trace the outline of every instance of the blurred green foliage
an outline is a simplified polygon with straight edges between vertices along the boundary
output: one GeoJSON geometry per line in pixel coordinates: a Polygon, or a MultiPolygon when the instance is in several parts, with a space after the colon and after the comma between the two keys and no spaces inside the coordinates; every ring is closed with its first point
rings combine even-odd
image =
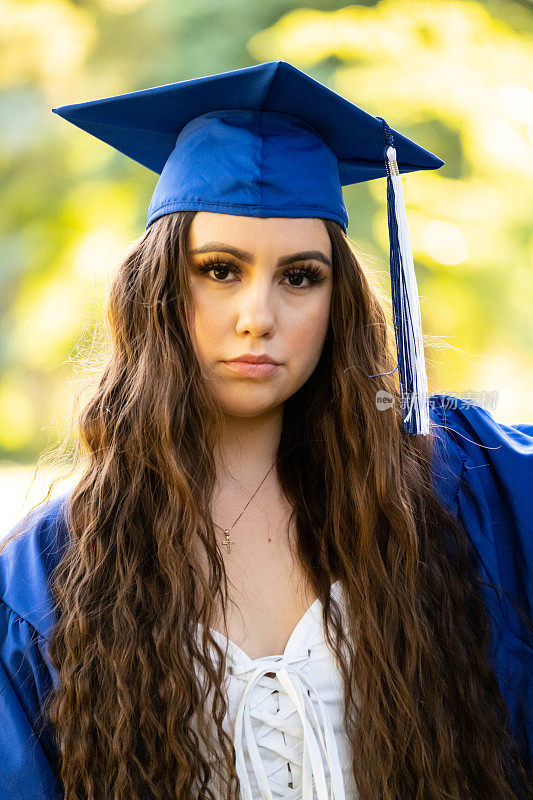
{"type": "MultiPolygon", "coordinates": [[[[0,0],[0,167],[2,174],[0,233],[0,458],[29,463],[64,430],[72,408],[75,354],[91,345],[93,333],[103,325],[103,302],[110,278],[126,246],[144,230],[146,210],[158,176],[52,114],[50,108],[277,59],[291,62],[446,160],[440,171],[404,175],[404,187],[421,299],[424,332],[443,338],[451,347],[427,354],[431,391],[496,390],[501,394],[495,416],[503,421],[531,421],[533,327],[532,302],[533,118],[533,14],[526,1],[500,0],[384,0],[341,7],[333,1],[304,6],[285,0],[225,0],[77,0],[0,0]]],[[[345,189],[352,240],[366,256],[365,262],[388,290],[388,242],[385,179],[345,189]]]]}

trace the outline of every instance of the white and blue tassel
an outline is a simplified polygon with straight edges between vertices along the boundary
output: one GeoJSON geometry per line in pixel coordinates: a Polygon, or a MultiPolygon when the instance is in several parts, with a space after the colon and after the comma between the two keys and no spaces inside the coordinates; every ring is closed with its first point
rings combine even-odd
{"type": "Polygon", "coordinates": [[[407,413],[403,418],[404,428],[408,433],[427,435],[429,431],[429,406],[428,387],[423,344],[420,305],[401,177],[398,167],[392,134],[387,124],[383,121],[387,144],[384,150],[385,164],[387,171],[387,196],[390,256],[391,289],[398,361],[398,367],[402,398],[402,414],[406,409],[407,413]]]}

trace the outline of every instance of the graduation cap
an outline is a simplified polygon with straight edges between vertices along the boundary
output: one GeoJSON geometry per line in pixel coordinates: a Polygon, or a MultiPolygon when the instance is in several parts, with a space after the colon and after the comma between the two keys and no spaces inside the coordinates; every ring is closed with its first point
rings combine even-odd
{"type": "Polygon", "coordinates": [[[403,408],[409,404],[403,427],[408,433],[425,434],[429,433],[429,404],[422,337],[420,307],[400,173],[439,168],[445,162],[389,126],[384,119],[368,113],[287,62],[271,61],[253,66],[119,95],[51,109],[57,114],[160,175],[149,205],[146,228],[161,215],[181,210],[194,210],[262,217],[321,217],[336,220],[347,233],[348,218],[341,187],[386,176],[393,312],[403,408]]]}

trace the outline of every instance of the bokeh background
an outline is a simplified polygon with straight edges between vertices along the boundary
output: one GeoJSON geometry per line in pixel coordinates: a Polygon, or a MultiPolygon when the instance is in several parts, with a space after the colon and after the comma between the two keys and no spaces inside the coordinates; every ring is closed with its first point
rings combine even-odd
{"type": "MultiPolygon", "coordinates": [[[[125,249],[144,229],[148,204],[158,176],[51,113],[51,108],[278,59],[287,60],[421,144],[447,162],[439,171],[404,174],[403,183],[419,288],[424,331],[441,344],[426,353],[430,390],[486,400],[497,420],[508,423],[533,421],[533,229],[533,4],[527,0],[370,0],[345,6],[338,2],[301,3],[279,0],[0,0],[0,497],[2,501],[0,537],[46,493],[53,471],[38,462],[68,432],[74,397],[83,374],[82,360],[97,354],[109,281],[125,249]]],[[[390,295],[386,209],[386,179],[345,188],[350,238],[365,256],[365,262],[390,295]]],[[[54,494],[69,486],[59,483],[54,494]]]]}

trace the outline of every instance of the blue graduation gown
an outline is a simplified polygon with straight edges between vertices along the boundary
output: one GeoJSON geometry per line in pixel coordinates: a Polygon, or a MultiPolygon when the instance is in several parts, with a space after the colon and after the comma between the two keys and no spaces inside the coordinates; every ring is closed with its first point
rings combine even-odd
{"type": "MultiPolygon", "coordinates": [[[[483,591],[494,631],[492,661],[498,681],[509,708],[513,731],[525,762],[533,765],[533,721],[531,717],[533,690],[533,645],[531,633],[516,613],[512,600],[517,601],[531,619],[533,588],[533,424],[506,425],[496,422],[489,412],[473,402],[446,395],[433,395],[430,400],[431,426],[437,437],[432,463],[432,482],[443,503],[463,522],[477,557],[482,575],[505,591],[505,596],[485,587],[483,591]]],[[[10,542],[0,556],[0,800],[60,800],[62,796],[58,772],[58,755],[51,725],[39,725],[39,711],[47,693],[58,685],[58,676],[48,660],[48,642],[55,618],[48,580],[67,540],[61,514],[67,492],[32,512],[32,524],[24,535],[10,542]]]]}

